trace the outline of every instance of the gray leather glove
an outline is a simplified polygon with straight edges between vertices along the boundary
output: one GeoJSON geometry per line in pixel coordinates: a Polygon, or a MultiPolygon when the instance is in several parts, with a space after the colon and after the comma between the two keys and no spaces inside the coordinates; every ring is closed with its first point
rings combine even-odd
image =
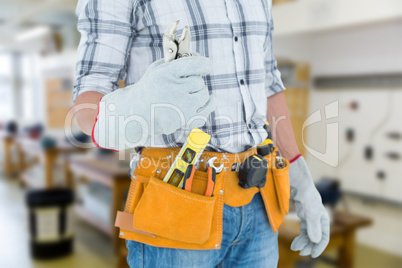
{"type": "Polygon", "coordinates": [[[204,125],[209,115],[215,108],[214,96],[210,95],[201,75],[210,74],[213,68],[211,59],[195,54],[190,57],[186,57],[165,63],[163,59],[158,60],[151,64],[141,79],[133,85],[119,89],[104,96],[99,103],[99,112],[93,129],[92,136],[94,143],[99,147],[118,151],[144,145],[151,137],[163,134],[170,134],[181,128],[187,128],[192,129],[204,125]]]}
{"type": "Polygon", "coordinates": [[[306,163],[303,157],[301,156],[289,165],[289,175],[291,190],[291,197],[294,201],[297,215],[301,219],[300,234],[299,236],[295,238],[291,245],[291,249],[294,251],[300,251],[300,256],[305,256],[310,255],[314,258],[318,257],[325,249],[329,242],[330,220],[327,212],[322,203],[321,197],[314,184],[313,180],[306,163]]]}

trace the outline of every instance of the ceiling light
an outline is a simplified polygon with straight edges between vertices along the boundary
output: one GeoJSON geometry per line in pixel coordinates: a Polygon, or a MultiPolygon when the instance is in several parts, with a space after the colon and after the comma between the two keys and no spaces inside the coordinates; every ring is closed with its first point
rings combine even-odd
{"type": "Polygon", "coordinates": [[[22,42],[26,41],[43,36],[51,32],[51,31],[50,27],[46,26],[37,26],[33,28],[32,28],[21,33],[16,36],[15,39],[18,42],[22,42]]]}

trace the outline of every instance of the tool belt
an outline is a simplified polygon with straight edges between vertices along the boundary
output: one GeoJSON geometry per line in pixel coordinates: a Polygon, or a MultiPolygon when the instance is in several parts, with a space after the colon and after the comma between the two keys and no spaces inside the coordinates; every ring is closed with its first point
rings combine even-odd
{"type": "Polygon", "coordinates": [[[144,148],[137,166],[133,174],[124,212],[119,211],[116,217],[115,226],[120,228],[119,238],[133,240],[153,246],[186,249],[217,249],[221,248],[223,212],[224,204],[234,207],[244,206],[250,202],[256,193],[261,193],[272,229],[276,233],[289,209],[290,186],[288,174],[289,162],[284,158],[285,168],[277,169],[275,163],[275,151],[264,157],[268,163],[267,181],[263,188],[254,187],[246,189],[239,186],[238,173],[231,166],[236,163],[241,163],[250,156],[257,154],[256,148],[242,153],[232,154],[204,151],[200,157],[199,168],[195,171],[191,193],[162,181],[181,148],[144,148]],[[207,185],[206,161],[212,157],[217,157],[217,164],[224,164],[224,169],[216,175],[215,188],[211,197],[204,196],[207,185]]]}

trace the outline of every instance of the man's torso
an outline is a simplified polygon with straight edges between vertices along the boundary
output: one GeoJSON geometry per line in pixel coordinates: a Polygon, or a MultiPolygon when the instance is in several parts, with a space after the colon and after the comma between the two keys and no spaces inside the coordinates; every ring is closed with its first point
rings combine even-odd
{"type": "MultiPolygon", "coordinates": [[[[267,101],[265,92],[266,58],[267,51],[271,45],[270,32],[271,28],[268,8],[269,2],[261,0],[213,1],[171,1],[158,0],[154,1],[140,1],[135,8],[135,34],[132,42],[127,70],[126,85],[134,83],[140,79],[149,64],[158,59],[163,57],[162,40],[165,29],[175,20],[180,20],[178,35],[180,35],[183,27],[189,24],[191,33],[191,51],[199,53],[212,59],[214,64],[213,74],[205,76],[205,80],[211,94],[215,95],[217,102],[217,108],[211,115],[207,123],[202,129],[212,135],[210,144],[217,149],[228,151],[243,151],[263,141],[264,137],[260,130],[266,119],[267,101]]],[[[171,135],[161,137],[151,142],[150,146],[174,146],[184,142],[185,135],[181,135],[179,131],[171,135]]]]}

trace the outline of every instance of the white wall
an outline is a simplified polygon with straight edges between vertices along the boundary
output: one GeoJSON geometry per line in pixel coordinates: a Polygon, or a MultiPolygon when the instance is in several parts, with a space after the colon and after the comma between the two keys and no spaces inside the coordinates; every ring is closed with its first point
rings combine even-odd
{"type": "Polygon", "coordinates": [[[312,56],[313,75],[338,74],[380,73],[391,72],[402,72],[402,22],[396,22],[379,25],[373,25],[369,27],[363,27],[323,34],[316,36],[311,44],[312,56]]]}
{"type": "MultiPolygon", "coordinates": [[[[386,137],[387,133],[392,131],[401,132],[402,128],[400,118],[402,111],[402,85],[399,90],[383,88],[378,90],[351,89],[316,91],[311,95],[311,112],[320,109],[326,104],[335,100],[339,101],[339,143],[339,167],[333,168],[311,156],[307,157],[312,169],[312,173],[318,178],[325,176],[340,177],[343,189],[354,192],[369,195],[402,203],[402,169],[401,160],[390,160],[385,156],[389,151],[402,153],[402,141],[394,141],[386,137]],[[373,160],[367,160],[363,157],[365,148],[368,144],[373,147],[374,156],[373,160]],[[353,142],[346,141],[345,136],[347,129],[353,129],[355,133],[355,138],[353,142]],[[348,104],[353,101],[359,102],[359,107],[356,111],[349,109],[348,104]],[[386,176],[381,180],[377,178],[377,172],[384,171],[386,176]]],[[[325,148],[325,140],[326,136],[325,121],[308,127],[308,145],[319,151],[325,148]]]]}
{"type": "Polygon", "coordinates": [[[371,73],[398,72],[402,72],[402,20],[378,25],[374,25],[338,30],[333,30],[329,32],[313,34],[297,35],[274,37],[274,53],[279,58],[283,57],[298,60],[304,60],[311,63],[313,75],[333,75],[371,73]]]}
{"type": "MultiPolygon", "coordinates": [[[[344,189],[395,201],[402,202],[402,161],[391,161],[383,156],[391,150],[402,153],[402,141],[393,141],[385,138],[385,133],[391,130],[402,132],[402,126],[400,118],[402,114],[402,85],[398,88],[392,88],[380,87],[376,89],[345,89],[319,90],[312,88],[310,100],[310,114],[319,109],[323,112],[325,105],[337,100],[339,101],[339,118],[334,121],[339,121],[339,157],[341,161],[340,166],[336,168],[331,167],[308,154],[307,159],[314,178],[319,178],[325,176],[341,178],[344,189]],[[372,143],[374,147],[375,159],[370,162],[363,158],[365,145],[372,143]],[[355,131],[355,140],[352,144],[345,141],[345,130],[352,127],[355,131]],[[377,179],[376,172],[383,169],[386,173],[386,179],[382,181],[377,179]],[[358,101],[360,107],[355,111],[349,109],[348,104],[352,101],[358,101]],[[379,123],[385,118],[387,118],[384,124],[379,128],[379,123]]],[[[385,23],[332,31],[299,35],[274,37],[274,51],[277,58],[288,58],[300,61],[305,61],[311,64],[312,76],[329,76],[363,74],[402,73],[402,21],[394,21],[385,23]]],[[[352,211],[374,218],[374,225],[359,232],[358,241],[365,244],[396,254],[402,255],[401,245],[402,235],[400,231],[402,224],[402,207],[394,206],[380,202],[376,202],[366,205],[353,198],[351,205],[352,211]]],[[[308,127],[308,135],[307,144],[317,150],[322,152],[325,148],[325,121],[308,127]]]]}
{"type": "MultiPolygon", "coordinates": [[[[345,179],[344,185],[346,189],[402,202],[402,196],[397,189],[402,190],[402,180],[398,177],[402,172],[402,164],[387,159],[383,156],[391,150],[402,152],[402,142],[396,142],[385,138],[385,133],[391,131],[402,131],[399,116],[402,112],[402,91],[383,87],[375,89],[344,89],[322,90],[312,89],[310,101],[310,113],[323,108],[335,100],[339,100],[339,127],[340,141],[339,158],[344,160],[339,169],[333,168],[312,157],[308,159],[315,168],[311,171],[318,177],[326,175],[338,176],[345,179]],[[363,158],[364,147],[370,144],[374,144],[375,161],[369,162],[363,158]],[[351,127],[355,132],[356,139],[352,144],[345,141],[345,130],[351,127]],[[376,178],[376,171],[383,170],[386,166],[387,180],[381,181],[376,178]],[[348,105],[352,101],[358,101],[359,109],[355,111],[349,110],[348,105]],[[377,131],[377,127],[387,117],[384,125],[377,131]]],[[[274,39],[274,50],[277,58],[288,58],[299,61],[305,61],[310,63],[313,77],[324,75],[328,76],[362,74],[397,73],[402,73],[402,22],[394,22],[385,24],[362,27],[344,30],[334,30],[330,32],[314,34],[282,37],[274,39]]],[[[314,125],[309,126],[308,145],[320,151],[325,149],[325,122],[314,125]]]]}

